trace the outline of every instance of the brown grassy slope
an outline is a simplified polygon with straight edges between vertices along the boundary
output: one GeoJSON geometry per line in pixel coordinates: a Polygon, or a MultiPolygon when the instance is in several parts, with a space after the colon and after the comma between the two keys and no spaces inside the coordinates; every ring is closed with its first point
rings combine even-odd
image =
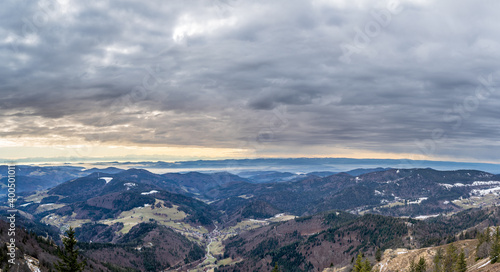
{"type": "MultiPolygon", "coordinates": [[[[374,271],[386,272],[401,271],[408,271],[411,260],[417,262],[422,256],[426,261],[429,272],[432,271],[433,265],[433,259],[438,249],[441,248],[445,252],[448,245],[444,245],[442,246],[425,248],[413,250],[399,249],[389,249],[384,252],[382,260],[374,266],[374,271]]],[[[481,259],[476,261],[476,247],[479,242],[475,239],[471,240],[464,240],[453,243],[458,250],[464,250],[466,258],[468,269],[467,271],[474,272],[496,272],[500,271],[500,264],[489,264],[489,259],[481,259]]]]}

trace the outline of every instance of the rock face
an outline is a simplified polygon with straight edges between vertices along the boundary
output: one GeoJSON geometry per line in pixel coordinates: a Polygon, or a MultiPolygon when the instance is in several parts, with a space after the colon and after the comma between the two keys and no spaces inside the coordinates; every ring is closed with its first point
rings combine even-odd
{"type": "Polygon", "coordinates": [[[24,255],[24,259],[27,265],[30,270],[30,271],[35,272],[41,272],[39,265],[39,260],[33,257],[28,255],[24,255]]]}

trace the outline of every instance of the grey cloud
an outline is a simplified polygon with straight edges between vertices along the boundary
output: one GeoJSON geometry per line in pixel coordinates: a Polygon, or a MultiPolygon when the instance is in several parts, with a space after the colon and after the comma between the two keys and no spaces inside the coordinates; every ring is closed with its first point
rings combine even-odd
{"type": "Polygon", "coordinates": [[[256,94],[254,98],[249,101],[249,107],[259,110],[269,110],[274,108],[279,105],[301,105],[310,104],[315,96],[314,92],[302,91],[287,90],[280,89],[282,90],[265,90],[260,93],[256,94]]]}
{"type": "Polygon", "coordinates": [[[447,138],[438,141],[432,155],[490,160],[498,159],[499,147],[495,138],[500,132],[498,125],[500,90],[479,101],[477,108],[467,112],[466,118],[453,111],[472,95],[480,84],[478,77],[493,74],[494,82],[499,82],[500,34],[497,26],[498,2],[475,3],[464,1],[429,1],[423,4],[411,1],[405,2],[402,13],[392,15],[391,20],[367,45],[351,55],[351,64],[340,61],[342,44],[352,44],[358,29],[375,20],[371,14],[386,5],[376,6],[367,1],[357,6],[348,2],[343,6],[330,5],[323,1],[189,1],[180,2],[150,1],[104,2],[100,4],[74,2],[69,6],[55,5],[52,13],[46,15],[37,2],[7,1],[0,12],[0,35],[7,38],[0,42],[1,73],[0,88],[0,125],[8,130],[2,137],[59,135],[101,140],[99,141],[158,145],[228,147],[239,148],[246,139],[255,139],[266,133],[272,136],[265,144],[254,144],[262,151],[298,146],[341,146],[380,152],[411,152],[419,148],[414,142],[430,140],[433,129],[444,129],[447,138]],[[47,20],[38,22],[34,34],[24,22],[45,15],[47,20]],[[43,122],[62,122],[64,126],[47,129],[43,122]],[[279,107],[287,107],[285,112],[277,113],[279,107]],[[272,125],[277,120],[286,125],[272,125]]]}

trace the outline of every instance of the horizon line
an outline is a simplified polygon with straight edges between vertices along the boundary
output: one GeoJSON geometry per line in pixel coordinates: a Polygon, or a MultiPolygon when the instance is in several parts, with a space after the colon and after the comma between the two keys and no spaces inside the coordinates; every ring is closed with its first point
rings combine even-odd
{"type": "Polygon", "coordinates": [[[153,158],[150,156],[131,158],[131,156],[124,156],[120,157],[49,157],[44,157],[9,159],[0,158],[0,162],[5,163],[26,163],[37,164],[52,163],[73,164],[96,163],[143,163],[147,162],[152,163],[175,163],[198,162],[234,161],[255,160],[282,160],[305,159],[343,159],[359,161],[365,160],[380,161],[396,161],[429,162],[433,162],[437,163],[441,162],[448,163],[484,164],[496,165],[500,166],[500,163],[487,161],[472,161],[458,160],[432,159],[421,159],[399,158],[360,158],[344,157],[318,156],[308,157],[304,156],[298,157],[257,157],[235,158],[200,158],[169,160],[170,159],[153,158]]]}

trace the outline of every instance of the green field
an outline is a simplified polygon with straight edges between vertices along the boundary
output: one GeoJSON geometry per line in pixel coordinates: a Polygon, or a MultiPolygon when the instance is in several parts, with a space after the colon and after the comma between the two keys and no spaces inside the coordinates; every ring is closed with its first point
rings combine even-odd
{"type": "Polygon", "coordinates": [[[37,208],[35,212],[36,214],[41,213],[47,211],[53,210],[61,208],[65,206],[64,204],[42,204],[37,208]]]}
{"type": "Polygon", "coordinates": [[[496,205],[499,201],[499,197],[493,194],[486,194],[488,195],[480,196],[473,196],[469,198],[463,199],[454,200],[452,201],[455,205],[460,206],[460,207],[465,209],[482,207],[496,205]]]}
{"type": "Polygon", "coordinates": [[[47,194],[48,190],[43,190],[45,191],[39,191],[32,195],[28,196],[23,199],[27,202],[41,203],[39,202],[44,198],[50,196],[47,194]]]}
{"type": "Polygon", "coordinates": [[[152,206],[142,207],[137,207],[131,210],[122,212],[116,219],[110,220],[103,220],[99,222],[104,224],[111,225],[117,223],[123,223],[124,227],[119,232],[123,234],[128,233],[132,227],[140,223],[145,222],[149,222],[151,218],[161,224],[169,226],[173,228],[181,230],[185,228],[188,229],[192,226],[178,221],[185,219],[188,215],[182,211],[178,210],[179,206],[174,205],[170,208],[165,206],[163,200],[156,199],[155,206],[159,203],[161,207],[152,209],[152,206]]]}
{"type": "Polygon", "coordinates": [[[81,226],[81,225],[86,223],[90,223],[92,221],[89,219],[82,220],[80,219],[75,219],[76,215],[74,212],[71,216],[61,216],[54,214],[50,214],[41,219],[42,224],[43,223],[48,224],[55,226],[60,229],[62,229],[66,228],[70,226],[74,228],[81,226]]]}
{"type": "MultiPolygon", "coordinates": [[[[151,206],[137,207],[131,210],[122,212],[114,219],[108,219],[97,221],[100,223],[108,225],[112,225],[116,223],[123,223],[124,227],[119,232],[123,234],[128,233],[132,227],[143,222],[148,222],[154,220],[161,224],[177,230],[192,240],[199,242],[200,236],[199,234],[208,233],[208,230],[203,227],[195,227],[181,221],[189,215],[179,210],[179,206],[175,205],[171,207],[167,207],[163,200],[156,199],[154,210],[151,206]]],[[[41,221],[44,223],[56,226],[56,227],[60,228],[72,226],[73,227],[78,227],[83,224],[91,222],[91,219],[79,220],[75,219],[76,215],[68,216],[60,216],[53,214],[45,216],[41,221]]],[[[59,208],[65,205],[61,204],[54,204],[52,205],[45,205],[38,208],[40,212],[59,208]]],[[[43,198],[44,194],[30,196],[31,201],[43,198]]]]}
{"type": "Polygon", "coordinates": [[[257,228],[261,226],[269,224],[267,221],[261,220],[243,220],[245,221],[238,222],[237,225],[225,229],[225,232],[235,232],[239,233],[244,230],[249,230],[257,228]]]}

